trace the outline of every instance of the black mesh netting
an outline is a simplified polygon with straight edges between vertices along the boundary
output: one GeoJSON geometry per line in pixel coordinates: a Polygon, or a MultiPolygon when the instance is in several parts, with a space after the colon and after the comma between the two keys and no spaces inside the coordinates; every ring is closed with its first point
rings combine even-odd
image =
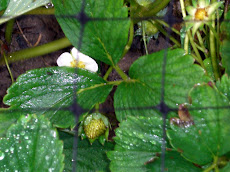
{"type": "MultiPolygon", "coordinates": [[[[170,53],[173,43],[169,36],[172,36],[178,40],[181,38],[177,36],[176,37],[174,32],[170,28],[174,28],[184,22],[182,15],[177,16],[173,13],[175,12],[175,8],[178,8],[177,3],[178,5],[179,1],[173,0],[168,3],[165,14],[161,17],[154,16],[132,17],[131,13],[128,17],[123,18],[121,17],[110,17],[110,16],[103,18],[86,15],[90,12],[88,11],[85,12],[86,9],[89,10],[87,7],[87,0],[82,0],[80,4],[74,4],[77,6],[73,6],[70,13],[60,15],[57,11],[56,16],[56,17],[59,22],[63,19],[68,19],[66,20],[71,21],[74,23],[78,23],[79,28],[75,34],[76,38],[75,42],[70,42],[75,44],[77,49],[80,51],[88,46],[95,46],[88,36],[89,31],[92,35],[93,31],[86,28],[88,24],[94,24],[98,22],[103,22],[105,25],[112,22],[121,22],[126,23],[124,22],[138,21],[151,20],[162,21],[168,25],[164,31],[166,36],[163,36],[164,40],[160,46],[162,50],[160,55],[164,54],[163,55],[163,59],[161,63],[159,63],[155,66],[157,71],[160,67],[160,73],[156,73],[154,78],[154,82],[156,82],[156,86],[160,90],[159,94],[157,98],[157,103],[154,99],[153,102],[149,102],[151,96],[155,97],[153,88],[153,92],[143,91],[143,93],[138,93],[138,89],[139,89],[147,85],[140,85],[136,84],[135,89],[129,88],[128,84],[124,86],[123,91],[120,87],[109,91],[110,93],[109,97],[111,97],[113,103],[113,98],[114,92],[118,90],[122,93],[129,90],[129,94],[137,95],[137,100],[127,98],[125,94],[123,96],[122,94],[117,98],[118,99],[126,101],[132,101],[127,108],[125,103],[121,104],[122,106],[115,105],[114,107],[107,104],[103,102],[100,106],[98,104],[98,109],[83,107],[80,106],[81,103],[77,104],[79,98],[81,102],[81,98],[77,94],[72,94],[66,93],[71,97],[71,101],[67,100],[60,100],[56,101],[56,102],[59,107],[56,106],[52,107],[44,107],[44,101],[41,107],[34,107],[34,102],[29,100],[25,107],[19,106],[21,108],[16,108],[12,107],[8,110],[2,109],[2,113],[10,115],[12,113],[18,112],[19,115],[23,113],[31,113],[31,111],[35,113],[40,111],[45,114],[50,112],[55,114],[59,111],[64,113],[67,112],[71,112],[74,116],[77,124],[81,115],[88,112],[92,113],[96,111],[100,111],[102,113],[108,114],[112,114],[121,113],[122,118],[125,118],[124,115],[126,112],[132,113],[135,115],[139,113],[143,113],[144,114],[148,113],[152,114],[152,110],[162,115],[162,120],[160,125],[161,131],[161,137],[159,141],[161,144],[160,151],[156,154],[154,158],[150,159],[142,165],[146,166],[154,162],[154,160],[158,158],[160,159],[160,163],[158,163],[160,171],[172,171],[168,167],[172,166],[166,163],[166,159],[170,159],[176,158],[167,154],[167,152],[173,151],[177,151],[183,155],[187,159],[193,163],[197,167],[197,171],[201,171],[204,166],[208,166],[206,162],[210,162],[207,160],[201,163],[197,162],[195,158],[189,160],[188,155],[193,153],[194,146],[190,148],[192,149],[184,154],[183,153],[183,148],[178,147],[180,140],[180,138],[187,141],[184,142],[186,145],[188,138],[185,136],[188,131],[192,133],[195,129],[197,135],[201,134],[204,130],[198,128],[201,126],[207,126],[209,129],[205,131],[204,135],[209,134],[210,131],[215,133],[213,125],[217,125],[215,138],[217,143],[218,143],[221,144],[216,147],[220,146],[223,142],[227,142],[228,138],[225,139],[221,134],[225,133],[229,131],[229,127],[225,127],[223,132],[220,134],[217,132],[222,131],[221,125],[227,123],[230,118],[227,116],[228,112],[230,106],[226,102],[229,98],[221,99],[222,95],[228,97],[228,89],[229,91],[228,85],[221,86],[220,81],[218,81],[219,83],[215,85],[220,89],[224,90],[220,95],[216,93],[219,91],[212,93],[213,89],[215,90],[216,88],[213,80],[209,79],[203,79],[204,83],[196,83],[196,85],[191,87],[195,90],[187,99],[192,101],[189,102],[195,106],[189,106],[189,104],[185,105],[181,103],[176,104],[176,102],[173,107],[173,103],[178,101],[183,94],[179,91],[183,92],[184,91],[182,87],[190,86],[193,81],[202,77],[204,77],[197,73],[201,70],[195,67],[190,71],[193,74],[187,74],[186,68],[190,67],[189,65],[183,66],[187,62],[179,63],[179,60],[177,66],[172,65],[174,62],[169,58],[174,55],[170,53]],[[193,122],[198,119],[197,115],[193,120],[187,119],[190,118],[189,114],[193,112],[199,113],[201,118],[203,112],[206,116],[209,113],[217,114],[222,113],[226,115],[219,115],[215,119],[213,115],[209,118],[204,118],[199,122],[193,122]],[[185,76],[190,79],[186,79],[186,83],[183,83],[185,78],[180,78],[177,83],[173,83],[173,80],[176,76],[174,76],[174,71],[176,75],[179,73],[185,73],[185,76]],[[175,131],[184,132],[184,134],[180,134],[179,138],[169,131],[168,136],[166,131],[171,127],[170,123],[178,127],[171,129],[175,131]],[[201,97],[206,95],[204,94],[210,95],[210,103],[205,103],[208,99],[206,96],[204,100],[199,102],[199,99],[201,97]],[[176,117],[171,113],[179,114],[181,120],[182,121],[178,122],[176,117]],[[171,87],[173,88],[174,86],[178,86],[177,92],[169,91],[171,87]],[[172,80],[167,80],[167,82],[165,78],[166,74],[172,76],[172,80]],[[206,85],[202,87],[198,92],[195,88],[201,85],[206,85]],[[133,106],[139,101],[144,102],[137,106],[133,106]],[[175,142],[174,147],[169,146],[170,142],[175,142]],[[76,13],[72,14],[73,9],[77,8],[76,13]],[[193,125],[194,130],[187,129],[193,125]],[[87,38],[84,37],[85,34],[87,34],[87,38]],[[184,129],[181,131],[178,128],[184,129]],[[205,92],[203,90],[207,90],[206,94],[205,92]],[[158,78],[161,81],[157,81],[158,78]],[[64,103],[58,103],[62,101],[64,103]],[[216,104],[214,102],[220,102],[216,104]],[[67,106],[64,106],[66,102],[67,106]],[[220,122],[224,120],[226,122],[220,122]],[[184,116],[188,115],[187,118],[184,116]],[[185,85],[180,85],[182,83],[185,85]],[[197,98],[193,98],[196,96],[197,98]],[[177,68],[179,69],[173,69],[177,68]],[[166,94],[169,93],[169,95],[166,94]],[[139,94],[144,94],[142,95],[139,94]]],[[[68,163],[72,163],[71,170],[74,171],[78,170],[78,164],[82,165],[85,163],[80,160],[85,159],[81,157],[78,162],[78,146],[79,142],[78,137],[78,132],[79,126],[67,126],[66,128],[72,128],[75,134],[73,145],[73,149],[71,161],[68,163]]],[[[72,82],[66,81],[69,84],[61,89],[71,90],[74,93],[79,89],[79,78],[77,74],[80,72],[81,75],[81,70],[79,71],[76,67],[72,73],[67,76],[72,78],[72,82]]],[[[19,85],[14,89],[22,94],[17,99],[18,103],[27,96],[27,90],[23,90],[23,85],[19,85]]],[[[204,137],[204,140],[200,142],[207,142],[201,149],[212,149],[209,147],[208,142],[212,142],[214,141],[209,138],[204,137]]],[[[221,165],[223,166],[230,162],[228,162],[228,156],[224,156],[222,148],[220,151],[216,150],[218,156],[219,155],[227,161],[223,162],[227,163],[221,165]]],[[[49,83],[44,80],[43,82],[48,85],[57,86],[57,94],[59,94],[58,91],[58,79],[56,79],[53,81],[57,83],[49,83]]],[[[55,71],[50,72],[48,69],[45,73],[47,74],[47,78],[55,74],[55,71]]],[[[202,139],[203,136],[198,138],[198,136],[192,134],[188,136],[196,140],[202,139]]],[[[117,46],[115,38],[115,41],[112,34],[111,38],[111,45],[117,46]]],[[[156,47],[159,46],[159,39],[163,39],[158,37],[159,38],[154,39],[156,43],[155,44],[156,47]]],[[[45,97],[47,93],[41,89],[39,94],[45,97]]],[[[144,77],[142,80],[147,82],[152,79],[146,74],[146,81],[144,77]]],[[[134,69],[131,69],[131,75],[138,76],[138,72],[134,73],[134,69]]],[[[64,5],[69,3],[67,2],[72,0],[63,0],[63,8],[66,6],[64,5]]],[[[21,78],[18,82],[26,83],[26,78],[21,78]]],[[[108,69],[108,66],[101,62],[101,68],[105,68],[108,69]]],[[[35,77],[35,74],[31,73],[31,77],[29,82],[33,82],[33,74],[35,77]]],[[[220,22],[223,22],[223,16],[219,21],[215,20],[216,23],[220,24],[220,22]]],[[[48,100],[47,98],[47,104],[53,99],[52,94],[48,100]]],[[[186,55],[181,61],[186,60],[191,61],[186,55]]],[[[124,119],[118,121],[117,122],[115,118],[116,124],[114,128],[118,127],[118,123],[124,119]]],[[[135,2],[131,0],[127,4],[128,7],[131,6],[130,3],[135,2]]],[[[61,127],[58,127],[60,131],[67,131],[61,127]]],[[[214,162],[216,155],[210,150],[211,154],[213,154],[214,162]]],[[[205,53],[202,52],[197,45],[199,51],[203,53],[201,54],[205,57],[205,53]]],[[[197,36],[193,38],[199,41],[200,37],[197,36]]],[[[189,46],[189,51],[192,52],[191,43],[189,46]]],[[[135,159],[128,159],[132,156],[130,155],[126,158],[131,161],[135,159]]],[[[115,80],[113,81],[117,81],[121,78],[111,78],[115,80]]],[[[132,45],[131,49],[136,49],[135,45],[132,45]]],[[[13,98],[7,103],[10,104],[10,101],[14,102],[14,98],[10,97],[13,98]]],[[[140,159],[145,157],[142,157],[142,153],[140,150],[140,159]]],[[[225,39],[221,37],[223,37],[227,35],[222,34],[220,39],[225,39]]],[[[112,134],[110,140],[112,140],[112,137],[115,135],[113,131],[112,134]]],[[[225,7],[228,6],[228,1],[225,2],[225,7]]],[[[136,124],[136,127],[141,129],[140,125],[136,124]]],[[[150,166],[148,171],[154,171],[150,166]]],[[[120,156],[125,156],[123,155],[128,152],[123,152],[120,156]]],[[[125,133],[123,137],[129,137],[129,134],[125,135],[125,133]]],[[[39,76],[42,81],[44,76],[39,76]]],[[[139,42],[143,42],[139,36],[139,42]]],[[[205,46],[210,42],[204,42],[205,46]]],[[[142,49],[145,46],[141,43],[142,49]]],[[[221,72],[224,73],[224,69],[221,69],[221,72]]],[[[61,12],[61,8],[56,10],[61,12]]],[[[101,31],[101,35],[102,33],[108,31],[101,31]]],[[[56,122],[58,119],[54,119],[54,122],[56,122]]],[[[114,11],[116,11],[116,7],[114,7],[114,11]]],[[[64,27],[72,27],[68,25],[64,27]]],[[[64,34],[68,35],[68,31],[64,34]]],[[[33,88],[29,91],[33,92],[33,88]]],[[[88,96],[88,100],[92,97],[88,96]]],[[[58,122],[58,125],[62,126],[62,122],[60,125],[58,122]]],[[[230,147],[225,144],[224,145],[226,147],[230,147]]],[[[192,59],[191,63],[195,62],[192,59]]],[[[17,93],[10,93],[13,94],[17,95],[17,93]]],[[[187,96],[187,92],[184,96],[185,97],[187,96]]],[[[224,65],[228,64],[226,61],[224,65]]],[[[53,117],[49,115],[50,119],[53,117]]],[[[158,137],[153,135],[152,135],[152,137],[158,137]]],[[[115,168],[112,170],[116,172],[115,168]]],[[[180,171],[183,166],[178,170],[180,171]]],[[[186,166],[185,169],[189,170],[186,166]]],[[[217,47],[219,45],[213,45],[217,47]]],[[[102,69],[101,73],[103,73],[103,69],[102,69]]],[[[37,87],[34,84],[33,87],[37,87]]],[[[193,146],[196,144],[190,144],[193,146]]],[[[127,160],[126,163],[130,163],[127,160]]],[[[127,172],[129,169],[127,166],[127,172]]],[[[212,20],[206,21],[211,22],[212,20]]],[[[200,33],[203,34],[208,34],[206,33],[200,33]]],[[[96,52],[99,54],[101,52],[96,52]]],[[[82,84],[80,82],[80,87],[82,84]]],[[[49,89],[54,89],[53,87],[49,89]]],[[[117,144],[122,144],[121,142],[117,144]]],[[[120,151],[118,149],[115,151],[120,151]]],[[[80,171],[84,169],[81,168],[80,171]]],[[[135,145],[135,142],[132,143],[135,145]]],[[[138,40],[134,40],[134,42],[138,40]]],[[[141,117],[137,117],[141,119],[141,117]]],[[[198,154],[197,152],[194,154],[198,154]]],[[[68,171],[69,169],[65,169],[68,171]]],[[[175,170],[176,168],[172,169],[175,170]]],[[[183,35],[183,33],[180,34],[183,35]]],[[[122,128],[124,124],[123,123],[122,128]]],[[[54,5],[55,7],[55,2],[54,5]]],[[[201,21],[196,21],[199,22],[201,21]]],[[[59,83],[62,84],[64,83],[59,83]]],[[[108,97],[107,100],[108,102],[108,97]]],[[[144,147],[143,150],[144,152],[144,147]]],[[[82,157],[82,152],[81,155],[82,157]]]]}

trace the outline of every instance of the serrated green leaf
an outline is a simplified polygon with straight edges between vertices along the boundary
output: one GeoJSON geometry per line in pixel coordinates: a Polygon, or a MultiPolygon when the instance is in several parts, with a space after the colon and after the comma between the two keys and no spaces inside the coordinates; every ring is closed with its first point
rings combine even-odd
{"type": "Polygon", "coordinates": [[[19,111],[11,109],[0,109],[0,137],[6,136],[5,135],[9,127],[18,120],[18,119],[23,113],[19,111]]]}
{"type": "Polygon", "coordinates": [[[201,85],[203,86],[198,86],[193,89],[190,94],[192,104],[190,108],[194,108],[190,113],[195,125],[182,126],[171,123],[171,130],[167,130],[168,136],[171,141],[172,146],[176,148],[185,158],[197,164],[204,165],[212,162],[213,158],[216,157],[221,156],[230,151],[229,143],[230,141],[230,127],[229,125],[230,119],[229,115],[230,113],[228,108],[219,108],[222,107],[229,106],[229,101],[224,95],[219,93],[216,89],[211,87],[207,85],[201,85]]]}
{"type": "MultiPolygon", "coordinates": [[[[166,151],[164,162],[165,162],[165,171],[169,171],[188,172],[198,172],[203,170],[197,167],[193,164],[191,162],[187,161],[181,156],[180,156],[178,152],[172,151],[166,151]]],[[[162,171],[161,167],[162,159],[160,158],[155,160],[154,161],[147,164],[146,166],[148,170],[148,171],[155,172],[160,172],[162,171]]]]}
{"type": "Polygon", "coordinates": [[[127,115],[131,115],[135,116],[142,115],[147,116],[153,113],[149,107],[153,107],[159,104],[161,100],[161,95],[162,87],[164,87],[164,101],[168,106],[173,108],[177,108],[178,104],[188,102],[188,92],[195,84],[199,84],[204,82],[208,82],[208,78],[204,77],[204,70],[199,66],[193,64],[194,60],[192,56],[186,55],[183,49],[176,49],[174,50],[167,50],[167,56],[164,86],[162,86],[162,70],[165,50],[160,51],[146,56],[141,57],[133,63],[130,68],[129,75],[135,81],[124,83],[119,85],[115,93],[114,102],[115,109],[117,117],[119,121],[124,120],[127,115]],[[142,108],[146,107],[146,110],[138,111],[138,107],[142,108]],[[130,110],[130,108],[135,108],[133,107],[137,107],[136,109],[130,110]],[[128,110],[118,110],[122,108],[128,110]]]}
{"type": "Polygon", "coordinates": [[[230,81],[228,75],[227,76],[226,74],[222,76],[221,80],[218,80],[216,83],[216,85],[217,89],[227,97],[230,103],[230,81]]]}
{"type": "Polygon", "coordinates": [[[27,171],[31,172],[35,171],[39,172],[48,171],[62,171],[64,167],[64,156],[62,155],[63,147],[62,142],[58,140],[58,135],[57,131],[53,129],[49,121],[42,116],[37,118],[36,115],[29,115],[25,116],[21,116],[17,123],[17,124],[11,126],[7,132],[7,137],[0,140],[0,152],[1,156],[0,163],[0,169],[4,171],[27,171]]]}
{"type": "Polygon", "coordinates": [[[108,156],[111,161],[110,166],[111,171],[117,171],[115,172],[121,171],[132,172],[147,171],[145,164],[149,161],[153,160],[153,158],[158,158],[157,153],[161,152],[162,140],[162,118],[157,113],[155,116],[147,117],[141,116],[137,118],[132,116],[129,116],[126,121],[122,121],[119,128],[116,131],[116,136],[114,139],[116,143],[114,151],[108,152],[108,156]]]}
{"type": "Polygon", "coordinates": [[[220,27],[220,42],[221,40],[220,48],[220,52],[222,59],[222,64],[224,68],[225,66],[225,71],[229,76],[230,74],[230,49],[229,51],[230,43],[230,23],[227,21],[230,20],[230,11],[228,11],[226,15],[225,19],[222,23],[220,27]]]}
{"type": "Polygon", "coordinates": [[[9,4],[3,15],[1,16],[0,20],[0,24],[1,24],[11,19],[19,16],[25,13],[41,6],[45,5],[51,1],[49,0],[10,0],[9,4]]]}
{"type": "Polygon", "coordinates": [[[96,103],[104,102],[107,97],[113,86],[108,84],[100,77],[96,74],[83,70],[78,69],[76,75],[76,69],[72,68],[62,67],[53,67],[49,68],[45,68],[32,70],[22,75],[18,78],[17,82],[12,85],[8,90],[8,94],[4,98],[4,103],[11,106],[13,108],[19,108],[22,110],[28,111],[31,113],[36,113],[37,115],[44,114],[55,126],[59,127],[64,128],[75,125],[75,120],[73,115],[68,108],[73,104],[74,91],[76,88],[77,94],[77,103],[83,108],[87,110],[91,109],[96,103]]]}
{"type": "MultiPolygon", "coordinates": [[[[84,26],[84,31],[82,39],[80,51],[85,54],[95,59],[100,60],[108,64],[113,65],[119,61],[122,56],[123,51],[126,44],[127,44],[130,21],[128,20],[115,20],[117,18],[128,18],[128,11],[127,7],[124,7],[124,0],[102,0],[98,1],[92,0],[85,0],[85,12],[88,17],[98,19],[98,21],[93,19],[93,20],[87,22],[84,26]],[[108,20],[106,20],[111,18],[114,20],[108,20]]],[[[77,17],[81,9],[81,0],[53,0],[55,8],[55,14],[57,19],[65,34],[73,45],[76,47],[78,47],[81,34],[81,26],[79,22],[75,17],[77,17]],[[69,17],[62,17],[67,16],[69,17]]]]}
{"type": "Polygon", "coordinates": [[[0,3],[0,11],[1,11],[7,8],[7,6],[9,2],[9,0],[1,0],[0,3]]]}
{"type": "MultiPolygon", "coordinates": [[[[99,142],[97,139],[92,145],[91,145],[88,140],[80,140],[78,136],[78,142],[76,153],[77,154],[76,171],[82,172],[109,171],[109,161],[106,155],[106,152],[112,150],[114,146],[112,143],[106,142],[103,147],[99,142]]],[[[65,171],[73,171],[73,160],[72,162],[73,156],[73,151],[74,136],[61,132],[60,133],[60,137],[64,142],[65,165],[65,171]]]]}

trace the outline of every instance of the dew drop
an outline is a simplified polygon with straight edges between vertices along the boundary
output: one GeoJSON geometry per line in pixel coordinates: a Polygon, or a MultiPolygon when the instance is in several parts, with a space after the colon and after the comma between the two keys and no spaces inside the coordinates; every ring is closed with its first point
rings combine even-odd
{"type": "Polygon", "coordinates": [[[5,156],[5,154],[4,153],[0,151],[0,160],[3,160],[5,156]]]}

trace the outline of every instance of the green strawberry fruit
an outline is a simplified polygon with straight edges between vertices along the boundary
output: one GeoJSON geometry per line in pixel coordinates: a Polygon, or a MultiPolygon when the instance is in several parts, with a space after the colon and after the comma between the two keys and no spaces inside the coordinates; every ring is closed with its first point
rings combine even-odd
{"type": "Polygon", "coordinates": [[[101,120],[103,119],[93,119],[93,121],[92,119],[88,125],[84,125],[84,130],[87,137],[91,139],[94,139],[105,133],[106,129],[106,127],[103,121],[101,120]]]}
{"type": "Polygon", "coordinates": [[[92,113],[94,114],[90,114],[84,117],[84,119],[82,119],[79,128],[79,135],[81,135],[82,139],[87,138],[88,138],[91,144],[95,141],[93,140],[100,139],[98,140],[102,143],[100,144],[104,144],[105,140],[108,140],[109,130],[109,122],[106,116],[103,115],[99,113],[92,113]]]}

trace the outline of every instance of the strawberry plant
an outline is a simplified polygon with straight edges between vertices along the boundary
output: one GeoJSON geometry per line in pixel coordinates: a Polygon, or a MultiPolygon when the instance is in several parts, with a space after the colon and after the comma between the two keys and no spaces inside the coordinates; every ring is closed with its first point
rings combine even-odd
{"type": "Polygon", "coordinates": [[[174,4],[168,0],[61,0],[52,0],[54,10],[37,8],[51,2],[47,0],[25,0],[17,1],[18,8],[14,8],[14,0],[0,2],[0,10],[6,10],[0,19],[1,23],[11,20],[15,17],[38,11],[46,13],[53,12],[66,37],[62,39],[43,45],[12,53],[7,53],[4,48],[2,40],[1,58],[5,60],[6,65],[19,59],[30,58],[52,52],[73,45],[72,51],[61,54],[57,61],[57,66],[30,70],[18,77],[16,81],[9,87],[3,101],[9,108],[0,108],[0,170],[5,171],[203,171],[207,172],[230,171],[230,146],[229,105],[230,101],[229,56],[229,26],[230,12],[228,12],[228,1],[204,0],[180,0],[179,30],[175,25],[178,18],[173,17],[170,12],[174,4]],[[134,39],[137,26],[145,44],[146,54],[140,57],[132,63],[127,74],[122,70],[119,63],[129,51],[134,39]],[[147,43],[157,31],[173,46],[166,46],[160,51],[149,53],[147,43]],[[112,109],[108,107],[108,111],[114,111],[116,119],[110,114],[106,114],[103,105],[109,95],[114,100],[112,109]],[[115,80],[110,80],[109,75],[115,71],[120,77],[115,80]],[[102,72],[103,65],[107,66],[106,71],[102,72]]]}

